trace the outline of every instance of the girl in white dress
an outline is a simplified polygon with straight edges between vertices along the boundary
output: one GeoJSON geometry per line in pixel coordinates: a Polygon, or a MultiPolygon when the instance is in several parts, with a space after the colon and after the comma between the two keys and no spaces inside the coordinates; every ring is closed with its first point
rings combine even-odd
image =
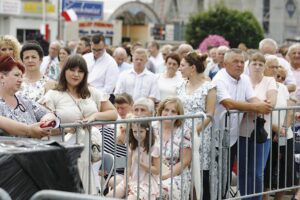
{"type": "MultiPolygon", "coordinates": [[[[138,199],[143,200],[155,200],[159,195],[159,185],[158,187],[159,180],[158,180],[160,160],[160,152],[158,144],[155,141],[155,136],[153,131],[149,122],[142,122],[140,123],[132,124],[129,135],[129,146],[130,146],[128,159],[129,161],[129,165],[127,171],[127,176],[125,176],[123,181],[116,187],[116,198],[124,198],[126,194],[126,185],[128,181],[128,200],[134,200],[138,199]],[[149,162],[149,156],[151,156],[151,162],[149,162]],[[128,180],[125,179],[128,177],[128,180]]],[[[110,191],[107,196],[112,197],[114,192],[110,191]]]]}

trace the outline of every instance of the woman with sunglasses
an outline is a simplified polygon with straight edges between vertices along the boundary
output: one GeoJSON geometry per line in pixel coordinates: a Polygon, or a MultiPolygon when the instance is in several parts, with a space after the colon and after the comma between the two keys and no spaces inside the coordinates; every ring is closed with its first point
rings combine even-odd
{"type": "MultiPolygon", "coordinates": [[[[273,169],[272,175],[277,172],[276,183],[277,181],[277,177],[279,177],[279,188],[290,187],[292,186],[293,168],[293,132],[291,126],[293,119],[292,114],[293,116],[292,110],[283,110],[279,111],[277,110],[272,112],[272,151],[271,155],[268,159],[266,166],[265,172],[264,183],[266,190],[269,190],[270,186],[272,187],[276,186],[273,178],[270,179],[270,169],[273,169]],[[287,140],[286,144],[281,143],[283,140],[287,140]],[[287,165],[284,164],[287,162],[287,165]],[[270,158],[272,155],[272,159],[270,158]]],[[[283,108],[293,105],[287,88],[283,83],[287,72],[284,68],[279,65],[278,58],[273,55],[267,55],[266,58],[265,68],[264,72],[264,76],[273,77],[277,80],[276,85],[278,91],[277,95],[277,99],[276,103],[275,108],[283,108]]],[[[275,192],[275,199],[283,199],[285,192],[275,192]]]]}
{"type": "MultiPolygon", "coordinates": [[[[26,124],[34,124],[40,121],[40,124],[49,122],[55,120],[55,115],[46,109],[22,95],[15,93],[20,89],[22,82],[22,77],[24,73],[25,69],[23,65],[19,62],[14,60],[10,56],[4,55],[6,56],[0,56],[0,115],[14,120],[26,124]]],[[[27,134],[21,135],[28,137],[42,137],[46,135],[46,132],[42,132],[39,134],[27,134]]]]}

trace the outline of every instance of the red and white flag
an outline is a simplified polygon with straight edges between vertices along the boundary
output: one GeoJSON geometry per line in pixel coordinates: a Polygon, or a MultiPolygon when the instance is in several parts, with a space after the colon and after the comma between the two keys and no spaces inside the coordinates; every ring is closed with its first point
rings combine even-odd
{"type": "Polygon", "coordinates": [[[77,21],[78,19],[76,12],[72,9],[67,9],[69,10],[64,10],[61,14],[61,16],[63,16],[66,22],[67,21],[77,21]]]}

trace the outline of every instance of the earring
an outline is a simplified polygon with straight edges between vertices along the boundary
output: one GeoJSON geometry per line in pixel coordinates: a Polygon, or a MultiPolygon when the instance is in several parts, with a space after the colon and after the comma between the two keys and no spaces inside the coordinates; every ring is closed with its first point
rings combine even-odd
{"type": "Polygon", "coordinates": [[[1,85],[4,86],[4,82],[1,82],[1,85]]]}

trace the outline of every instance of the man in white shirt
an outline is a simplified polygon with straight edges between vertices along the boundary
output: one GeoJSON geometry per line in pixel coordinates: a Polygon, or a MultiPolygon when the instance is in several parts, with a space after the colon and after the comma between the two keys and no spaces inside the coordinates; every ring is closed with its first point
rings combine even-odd
{"type": "Polygon", "coordinates": [[[55,42],[51,42],[49,48],[49,55],[43,57],[43,60],[41,64],[40,69],[41,74],[42,74],[54,80],[57,80],[59,76],[59,62],[58,57],[59,51],[61,47],[60,43],[57,41],[53,41],[55,42]]]}
{"type": "Polygon", "coordinates": [[[159,52],[159,44],[155,41],[153,41],[148,44],[148,51],[150,55],[149,59],[155,66],[155,73],[161,73],[164,69],[164,63],[165,63],[161,52],[159,52]]]}
{"type": "MultiPolygon", "coordinates": [[[[272,107],[270,103],[261,101],[256,97],[255,97],[253,89],[248,76],[243,74],[245,58],[241,50],[237,49],[231,49],[225,53],[224,60],[224,64],[225,68],[221,69],[215,76],[213,79],[213,83],[216,84],[217,90],[217,101],[216,108],[214,116],[215,122],[217,122],[216,127],[220,129],[223,136],[224,137],[223,142],[227,139],[229,143],[225,144],[230,146],[230,151],[229,159],[228,163],[223,163],[224,166],[230,164],[230,173],[231,175],[233,163],[236,157],[237,153],[237,140],[239,136],[238,130],[242,119],[242,115],[234,114],[230,114],[229,120],[227,117],[228,124],[226,126],[230,128],[229,135],[225,135],[225,119],[224,112],[228,109],[233,110],[246,111],[266,114],[272,112],[272,107]],[[223,116],[221,120],[221,116],[223,116]]],[[[229,158],[223,158],[224,160],[229,158]]]]}
{"type": "Polygon", "coordinates": [[[118,79],[119,71],[117,64],[113,58],[106,52],[105,47],[105,39],[103,35],[93,35],[91,41],[91,46],[92,52],[90,53],[85,54],[83,57],[87,63],[88,68],[89,72],[88,79],[88,83],[99,90],[104,92],[108,94],[112,94],[115,87],[115,85],[118,79]]]}
{"type": "Polygon", "coordinates": [[[145,66],[147,62],[147,52],[144,48],[139,48],[134,51],[133,56],[133,69],[128,70],[123,72],[120,76],[116,85],[115,94],[126,93],[130,94],[133,98],[134,101],[141,97],[146,97],[150,98],[156,102],[160,100],[160,95],[157,81],[157,77],[151,72],[146,69],[145,66]]]}

